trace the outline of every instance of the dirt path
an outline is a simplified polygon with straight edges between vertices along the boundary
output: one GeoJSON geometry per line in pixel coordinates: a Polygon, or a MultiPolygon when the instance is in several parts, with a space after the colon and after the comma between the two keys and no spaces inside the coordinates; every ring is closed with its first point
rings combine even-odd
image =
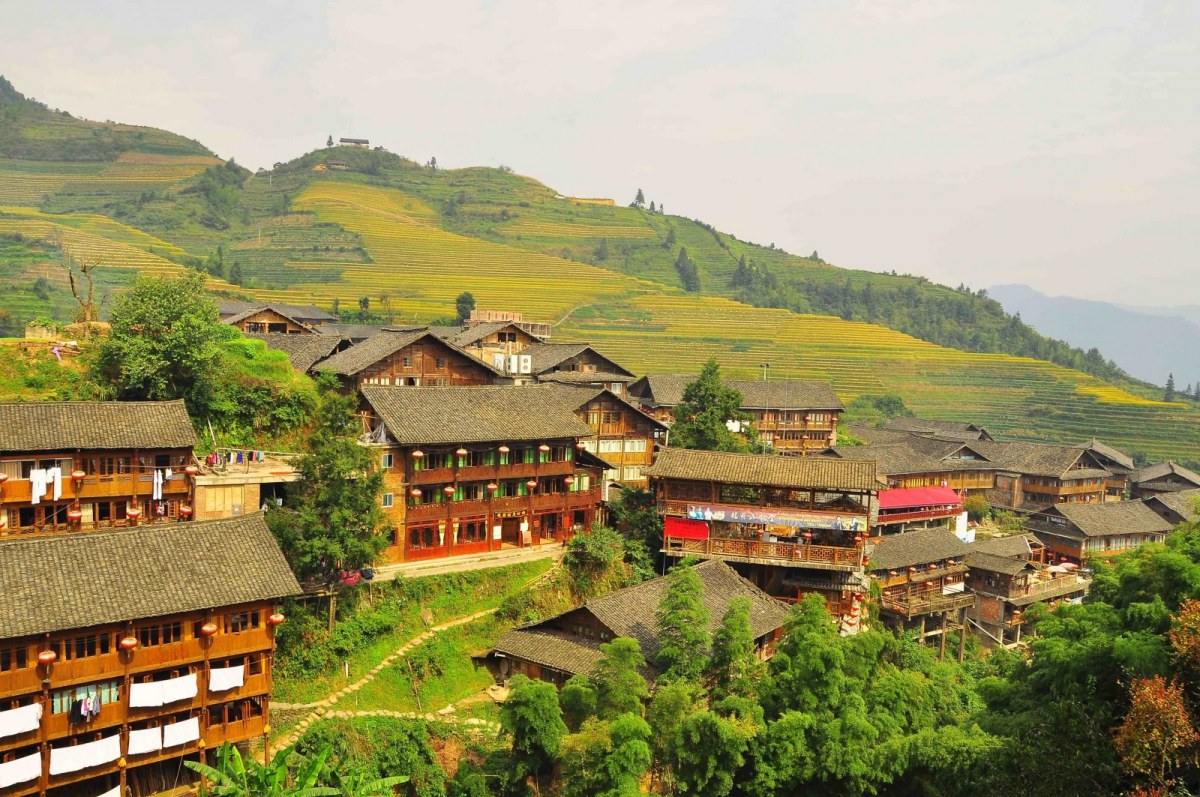
{"type": "MultiPolygon", "coordinates": [[[[286,735],[271,741],[271,749],[278,750],[294,744],[314,722],[328,718],[349,718],[357,716],[391,716],[401,718],[419,718],[482,727],[489,729],[496,724],[472,718],[460,721],[450,713],[443,715],[435,713],[398,712],[385,710],[363,711],[339,711],[333,710],[337,703],[370,683],[383,671],[412,650],[440,633],[472,622],[491,615],[498,611],[497,607],[453,619],[431,627],[397,648],[357,681],[315,703],[295,704],[272,702],[271,707],[282,710],[308,710],[307,714],[286,735]]],[[[551,577],[560,565],[556,562],[554,567],[525,584],[522,589],[529,589],[551,577]]],[[[483,696],[473,695],[450,705],[465,705],[483,700],[483,696]]]]}

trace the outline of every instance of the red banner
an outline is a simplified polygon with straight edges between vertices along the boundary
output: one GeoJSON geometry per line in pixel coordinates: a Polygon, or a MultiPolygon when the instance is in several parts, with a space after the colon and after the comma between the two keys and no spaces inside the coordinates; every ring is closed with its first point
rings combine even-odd
{"type": "Polygon", "coordinates": [[[709,528],[707,522],[674,517],[666,517],[664,524],[664,537],[704,540],[709,537],[709,528]]]}

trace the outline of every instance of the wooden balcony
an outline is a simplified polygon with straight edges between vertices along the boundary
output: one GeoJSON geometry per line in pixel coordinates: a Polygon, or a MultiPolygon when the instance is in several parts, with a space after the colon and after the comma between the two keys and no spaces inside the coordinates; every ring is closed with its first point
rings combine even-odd
{"type": "MultiPolygon", "coordinates": [[[[153,491],[152,474],[89,475],[76,486],[72,480],[64,475],[59,502],[77,499],[84,500],[138,496],[149,497],[153,491]]],[[[4,505],[31,504],[31,481],[24,479],[11,479],[1,487],[4,505]]],[[[189,493],[189,483],[186,477],[177,475],[163,483],[163,497],[176,497],[189,493]]],[[[52,487],[48,495],[42,498],[42,503],[52,503],[52,487]]]]}
{"type": "Polygon", "coordinates": [[[83,733],[88,733],[121,725],[126,721],[126,711],[124,703],[124,694],[121,702],[103,704],[98,715],[84,724],[71,724],[69,711],[57,714],[44,714],[42,723],[50,740],[55,740],[83,733]]]}
{"type": "Polygon", "coordinates": [[[416,486],[435,484],[482,482],[568,475],[575,472],[576,464],[573,460],[541,463],[520,463],[504,465],[486,465],[427,469],[413,472],[411,478],[411,483],[416,486]]]}
{"type": "Polygon", "coordinates": [[[880,606],[885,611],[908,618],[920,615],[953,611],[973,606],[975,601],[974,593],[968,592],[961,592],[943,595],[940,590],[923,590],[908,595],[884,596],[880,599],[880,606]]]}
{"type": "Polygon", "coordinates": [[[493,515],[503,513],[533,512],[580,509],[594,506],[600,502],[600,493],[598,487],[591,490],[466,501],[455,501],[407,506],[405,517],[407,523],[442,520],[448,517],[463,517],[493,515]]]}
{"type": "Polygon", "coordinates": [[[202,731],[202,736],[209,750],[214,750],[226,741],[236,743],[262,737],[266,723],[264,715],[260,715],[222,724],[210,726],[202,731]]]}
{"type": "Polygon", "coordinates": [[[960,507],[956,509],[925,509],[902,512],[888,513],[879,513],[876,525],[885,525],[935,519],[950,519],[958,517],[964,511],[960,507]]]}
{"type": "Polygon", "coordinates": [[[861,571],[862,551],[856,547],[847,547],[723,538],[710,538],[702,540],[683,539],[667,537],[664,541],[663,553],[670,556],[684,557],[693,556],[702,558],[818,569],[846,571],[861,571]]]}
{"type": "Polygon", "coordinates": [[[1068,482],[1052,485],[1035,484],[1026,482],[1022,484],[1022,491],[1034,494],[1052,496],[1067,496],[1093,494],[1103,496],[1107,487],[1102,480],[1097,483],[1084,484],[1068,482]]]}
{"type": "MultiPolygon", "coordinates": [[[[833,511],[817,507],[805,501],[795,501],[765,506],[760,506],[752,504],[743,504],[746,508],[751,509],[781,510],[792,509],[802,510],[806,513],[835,519],[839,517],[846,519],[857,518],[861,520],[868,512],[864,507],[857,513],[845,509],[833,511]]],[[[695,499],[693,500],[659,500],[659,507],[660,514],[687,518],[689,505],[715,503],[724,503],[705,499],[695,499]]]]}

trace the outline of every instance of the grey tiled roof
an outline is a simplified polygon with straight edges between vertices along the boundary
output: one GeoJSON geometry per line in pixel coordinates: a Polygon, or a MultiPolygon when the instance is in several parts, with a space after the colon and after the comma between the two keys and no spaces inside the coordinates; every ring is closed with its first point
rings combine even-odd
{"type": "Polygon", "coordinates": [[[1003,442],[979,440],[970,445],[1002,469],[1029,475],[1078,478],[1101,477],[1108,475],[1108,471],[1093,466],[1072,471],[1073,466],[1083,458],[1090,464],[1093,456],[1083,447],[1009,441],[1003,442]]]}
{"type": "Polygon", "coordinates": [[[880,488],[875,461],[855,461],[821,457],[797,457],[700,451],[676,448],[663,448],[652,466],[644,471],[647,476],[748,485],[825,490],[870,491],[880,488]]]}
{"type": "Polygon", "coordinates": [[[1117,449],[1102,442],[1095,438],[1090,439],[1079,446],[1085,448],[1109,460],[1121,469],[1132,471],[1136,468],[1133,458],[1129,455],[1117,449]]]}
{"type": "Polygon", "coordinates": [[[306,374],[312,366],[327,357],[342,343],[343,339],[335,335],[317,334],[296,334],[269,333],[265,334],[246,334],[247,337],[264,341],[269,348],[285,353],[296,370],[306,374]]]}
{"type": "Polygon", "coordinates": [[[228,321],[233,321],[229,317],[241,315],[249,311],[257,311],[268,307],[289,318],[309,323],[333,322],[337,320],[332,314],[312,305],[296,305],[276,303],[223,300],[218,302],[219,314],[228,321]]]}
{"type": "Polygon", "coordinates": [[[970,569],[1001,573],[1008,575],[1016,575],[1026,568],[1031,566],[1028,561],[981,551],[969,551],[965,556],[965,562],[970,569]]]}
{"type": "Polygon", "coordinates": [[[357,344],[324,360],[319,369],[350,377],[408,346],[421,341],[426,341],[451,353],[466,358],[472,363],[493,374],[499,374],[491,365],[479,360],[448,341],[434,335],[425,327],[409,329],[398,329],[386,328],[357,344]]]}
{"type": "Polygon", "coordinates": [[[965,555],[971,547],[962,541],[952,532],[944,528],[913,531],[871,539],[874,546],[869,555],[871,571],[876,571],[905,568],[913,565],[930,563],[965,555]]]}
{"type": "Polygon", "coordinates": [[[584,405],[599,397],[604,396],[610,401],[614,401],[625,407],[626,411],[636,416],[637,420],[665,431],[668,426],[644,413],[640,407],[621,395],[615,394],[610,390],[601,386],[580,385],[572,384],[557,384],[552,382],[542,387],[553,395],[558,395],[567,407],[573,411],[579,410],[584,405]]]}
{"type": "Polygon", "coordinates": [[[1142,484],[1165,479],[1173,476],[1191,483],[1200,488],[1200,475],[1171,461],[1167,461],[1136,470],[1130,476],[1130,481],[1135,484],[1142,484]]]}
{"type": "Polygon", "coordinates": [[[527,441],[585,437],[592,435],[592,429],[578,418],[560,386],[546,385],[525,386],[411,387],[363,386],[361,392],[373,411],[384,423],[393,439],[403,445],[423,445],[482,442],[527,441]]]}
{"type": "Polygon", "coordinates": [[[1036,525],[1048,514],[1059,513],[1086,537],[1110,536],[1118,534],[1159,533],[1164,534],[1170,532],[1173,526],[1140,501],[1120,501],[1097,503],[1061,503],[1032,516],[1029,521],[1036,525]]]}
{"type": "Polygon", "coordinates": [[[197,443],[197,438],[183,400],[158,402],[40,402],[0,404],[0,452],[20,452],[173,448],[191,448],[197,443]]]}
{"type": "Polygon", "coordinates": [[[621,373],[609,372],[552,371],[539,375],[539,381],[579,384],[622,383],[632,381],[633,376],[621,373]]]}
{"type": "MultiPolygon", "coordinates": [[[[749,409],[838,410],[845,408],[829,383],[817,381],[782,379],[765,381],[757,380],[722,380],[723,385],[738,390],[743,396],[742,408],[749,409]]],[[[647,375],[636,383],[652,406],[674,407],[682,401],[686,387],[698,379],[697,375],[647,375]]]]}
{"type": "Polygon", "coordinates": [[[599,649],[601,642],[564,632],[535,627],[512,629],[493,646],[492,651],[528,661],[566,673],[590,675],[602,655],[599,649]]]}
{"type": "MultiPolygon", "coordinates": [[[[656,633],[656,614],[669,582],[664,576],[587,601],[585,608],[618,636],[631,637],[639,642],[648,661],[653,662],[661,646],[656,633]]],[[[709,632],[717,630],[734,597],[748,597],[752,603],[750,619],[751,631],[756,638],[781,627],[786,619],[788,608],[756,587],[723,562],[711,559],[693,567],[703,584],[702,600],[709,613],[709,632]]]]}
{"type": "Polygon", "coordinates": [[[1031,552],[1029,534],[1018,534],[1010,536],[985,539],[979,539],[970,545],[970,550],[974,552],[980,552],[1012,558],[1029,559],[1031,552]]]}
{"type": "Polygon", "coordinates": [[[979,439],[987,435],[986,429],[971,423],[910,417],[899,417],[888,420],[884,427],[890,430],[912,432],[920,434],[928,434],[951,433],[958,437],[965,436],[970,439],[979,439]]]}
{"type": "Polygon", "coordinates": [[[1158,503],[1170,510],[1175,514],[1183,518],[1184,522],[1194,522],[1200,519],[1200,510],[1196,509],[1200,501],[1200,489],[1194,489],[1158,495],[1145,500],[1146,504],[1158,503]]]}
{"type": "Polygon", "coordinates": [[[907,435],[901,440],[880,442],[865,446],[838,446],[831,449],[831,455],[850,460],[876,460],[879,473],[886,476],[907,474],[991,470],[996,470],[997,466],[984,458],[970,459],[955,459],[951,457],[977,453],[970,442],[941,440],[911,435],[907,435]]]}
{"type": "Polygon", "coordinates": [[[363,341],[383,330],[385,326],[374,324],[359,324],[334,322],[317,325],[315,329],[318,333],[337,336],[350,341],[363,341]]]}
{"type": "Polygon", "coordinates": [[[623,373],[632,377],[630,372],[586,343],[559,343],[539,342],[531,345],[520,353],[531,357],[532,373],[540,374],[561,364],[571,358],[588,351],[608,364],[604,371],[614,373],[623,373]]]}
{"type": "Polygon", "coordinates": [[[0,595],[0,640],[280,598],[300,593],[299,586],[260,513],[230,519],[145,526],[110,531],[38,536],[0,542],[0,595]]]}

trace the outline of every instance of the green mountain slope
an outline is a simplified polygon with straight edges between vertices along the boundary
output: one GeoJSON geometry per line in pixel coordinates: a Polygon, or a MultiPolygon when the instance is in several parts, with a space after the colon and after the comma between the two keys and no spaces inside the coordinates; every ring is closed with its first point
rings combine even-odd
{"type": "MultiPolygon", "coordinates": [[[[1094,435],[1150,456],[1200,461],[1200,414],[1191,403],[1162,404],[1150,387],[1130,380],[1099,357],[1047,341],[996,309],[987,297],[903,276],[848,270],[736,239],[693,220],[600,200],[563,197],[535,180],[500,169],[436,170],[379,150],[336,148],[316,151],[259,175],[209,159],[185,176],[162,180],[156,189],[88,191],[78,176],[31,202],[0,198],[0,235],[21,236],[0,252],[0,288],[10,288],[13,327],[27,314],[64,312],[61,294],[43,301],[19,284],[57,235],[86,250],[113,272],[112,287],[136,269],[204,268],[215,276],[214,290],[271,299],[369,309],[400,324],[450,315],[455,295],[469,289],[483,308],[522,310],[533,318],[557,323],[556,339],[590,339],[638,371],[693,371],[712,353],[736,376],[755,376],[767,361],[772,375],[829,379],[845,398],[894,391],[922,415],[976,420],[1003,433],[1033,439],[1075,441],[1094,435]],[[944,338],[956,343],[972,353],[934,344],[944,338]],[[1064,369],[1044,357],[1078,367],[1064,369]]],[[[9,193],[96,163],[48,160],[43,152],[36,160],[0,156],[0,193],[9,174],[9,193]]],[[[54,266],[52,251],[42,265],[54,266]]]]}

